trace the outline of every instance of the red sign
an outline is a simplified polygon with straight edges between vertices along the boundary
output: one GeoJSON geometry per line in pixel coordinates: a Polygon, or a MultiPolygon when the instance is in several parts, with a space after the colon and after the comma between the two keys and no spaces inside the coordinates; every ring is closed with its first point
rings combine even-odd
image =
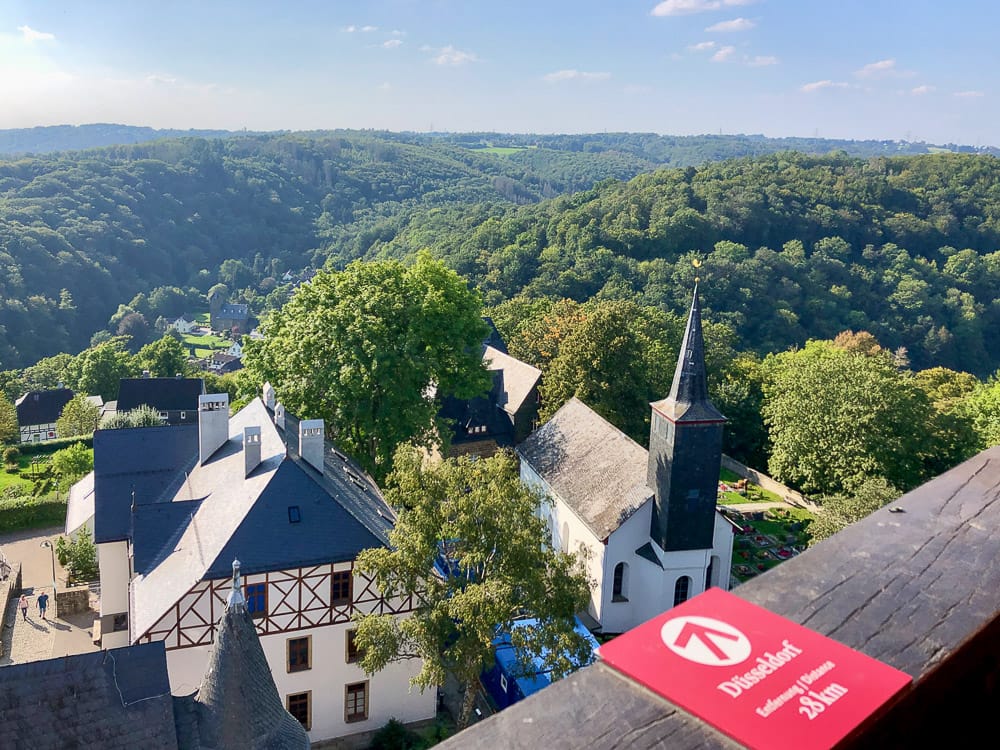
{"type": "Polygon", "coordinates": [[[907,674],[715,587],[599,647],[601,660],[754,750],[824,750],[832,748],[880,707],[912,681],[907,674]]]}

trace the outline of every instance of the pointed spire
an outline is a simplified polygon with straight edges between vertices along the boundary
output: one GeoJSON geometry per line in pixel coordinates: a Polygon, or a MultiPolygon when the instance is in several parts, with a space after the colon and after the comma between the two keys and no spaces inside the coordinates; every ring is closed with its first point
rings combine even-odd
{"type": "Polygon", "coordinates": [[[691,307],[680,349],[671,389],[667,398],[653,404],[656,409],[673,421],[725,421],[724,417],[709,400],[704,355],[704,346],[698,289],[698,281],[696,280],[691,307]]]}

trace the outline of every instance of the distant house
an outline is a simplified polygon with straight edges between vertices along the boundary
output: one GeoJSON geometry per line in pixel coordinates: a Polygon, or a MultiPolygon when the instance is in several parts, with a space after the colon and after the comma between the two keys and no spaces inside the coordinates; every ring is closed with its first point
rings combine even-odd
{"type": "Polygon", "coordinates": [[[538,488],[551,499],[541,511],[553,546],[566,551],[585,550],[588,575],[596,581],[587,613],[605,633],[621,633],[713,586],[728,588],[735,526],[716,508],[724,418],[708,398],[700,313],[696,288],[669,396],[651,404],[650,447],[648,451],[577,399],[573,397],[517,449],[521,462],[521,478],[528,485],[538,488]]]}
{"type": "MultiPolygon", "coordinates": [[[[547,655],[543,652],[542,656],[530,660],[530,667],[526,669],[526,665],[513,645],[510,634],[504,633],[494,639],[493,644],[495,648],[494,663],[489,669],[484,671],[481,677],[482,684],[492,698],[498,708],[502,709],[529,696],[548,686],[553,681],[551,673],[544,668],[544,660],[547,655]]],[[[596,639],[577,617],[574,629],[577,634],[589,641],[592,646],[592,659],[576,666],[582,667],[592,662],[599,646],[596,639]]],[[[536,625],[537,619],[526,618],[515,622],[514,629],[536,625]]]]}
{"type": "Polygon", "coordinates": [[[484,348],[483,362],[492,375],[493,381],[489,394],[471,399],[445,398],[439,415],[452,424],[450,455],[492,455],[498,448],[517,445],[527,437],[534,425],[539,404],[538,388],[541,380],[541,371],[487,344],[484,348]]]}
{"type": "Polygon", "coordinates": [[[75,395],[71,389],[59,388],[49,390],[31,391],[20,397],[15,403],[21,443],[36,443],[58,438],[56,423],[66,405],[75,395]]]}
{"type": "Polygon", "coordinates": [[[220,374],[232,372],[242,369],[243,365],[239,357],[221,351],[219,352],[213,352],[211,356],[204,361],[204,369],[220,374]]]}
{"type": "Polygon", "coordinates": [[[123,378],[120,382],[117,411],[126,412],[143,405],[147,405],[157,410],[167,425],[197,424],[198,397],[205,393],[204,381],[200,378],[165,377],[150,377],[147,371],[142,378],[123,378]]]}
{"type": "Polygon", "coordinates": [[[249,311],[249,306],[245,304],[232,304],[224,302],[221,294],[215,294],[209,299],[210,327],[213,331],[222,331],[236,329],[242,334],[250,330],[251,317],[249,311]]]}
{"type": "Polygon", "coordinates": [[[237,358],[241,358],[243,351],[241,343],[238,341],[233,341],[225,353],[229,355],[237,358]]]}
{"type": "Polygon", "coordinates": [[[175,329],[178,333],[185,334],[191,333],[198,325],[195,317],[190,315],[183,315],[170,323],[170,328],[175,329]]]}

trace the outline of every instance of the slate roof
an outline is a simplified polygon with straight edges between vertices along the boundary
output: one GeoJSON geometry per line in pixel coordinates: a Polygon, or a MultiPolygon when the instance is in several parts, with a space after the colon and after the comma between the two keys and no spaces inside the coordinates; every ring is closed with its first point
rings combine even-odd
{"type": "Polygon", "coordinates": [[[594,533],[598,539],[604,539],[653,496],[653,491],[646,485],[647,451],[575,397],[566,402],[546,424],[533,432],[517,450],[519,454],[594,533]]]}
{"type": "Polygon", "coordinates": [[[205,394],[204,380],[200,378],[152,377],[148,378],[121,378],[116,410],[126,412],[143,405],[148,405],[159,411],[198,411],[198,396],[205,394]]]}
{"type": "Polygon", "coordinates": [[[65,406],[75,395],[71,389],[60,388],[55,389],[36,391],[31,391],[23,395],[15,402],[18,424],[24,426],[43,424],[48,424],[56,422],[65,406]]]}
{"type": "Polygon", "coordinates": [[[247,319],[249,316],[249,309],[247,304],[234,304],[229,303],[221,305],[218,317],[236,319],[247,319]]]}
{"type": "Polygon", "coordinates": [[[277,690],[254,625],[241,596],[237,591],[230,594],[230,600],[219,622],[204,679],[193,701],[196,706],[198,743],[200,748],[237,748],[249,750],[308,750],[310,744],[308,736],[302,725],[286,711],[277,690]]]}
{"type": "Polygon", "coordinates": [[[540,370],[509,355],[491,346],[487,346],[483,355],[483,359],[488,369],[492,371],[500,371],[500,390],[496,397],[497,405],[512,416],[522,407],[541,378],[540,370]]]}
{"type": "MultiPolygon", "coordinates": [[[[159,500],[185,509],[136,505],[134,545],[137,574],[132,584],[134,636],[142,635],[199,580],[226,578],[234,556],[242,560],[244,574],[353,559],[362,549],[385,545],[395,517],[373,480],[353,462],[329,449],[325,451],[326,470],[322,475],[298,455],[298,420],[286,413],[284,433],[273,424],[272,415],[258,397],[229,419],[229,440],[203,464],[178,472],[159,500]],[[261,464],[246,478],[242,443],[243,427],[261,427],[261,464]],[[298,505],[301,522],[291,523],[287,509],[298,505]]],[[[181,428],[151,428],[163,431],[181,428]]]]}
{"type": "Polygon", "coordinates": [[[93,470],[70,488],[67,504],[67,511],[65,525],[65,533],[69,535],[74,533],[85,523],[93,517],[95,512],[94,497],[95,476],[93,470]]]}
{"type": "Polygon", "coordinates": [[[99,748],[103,750],[178,750],[163,641],[6,666],[0,672],[0,747],[39,750],[63,750],[67,748],[99,748]]]}
{"type": "Polygon", "coordinates": [[[129,539],[131,528],[130,508],[133,502],[140,505],[171,499],[164,496],[168,488],[184,480],[184,470],[191,471],[196,460],[198,449],[198,428],[196,424],[189,425],[97,430],[94,434],[95,505],[94,538],[97,543],[129,539]]]}

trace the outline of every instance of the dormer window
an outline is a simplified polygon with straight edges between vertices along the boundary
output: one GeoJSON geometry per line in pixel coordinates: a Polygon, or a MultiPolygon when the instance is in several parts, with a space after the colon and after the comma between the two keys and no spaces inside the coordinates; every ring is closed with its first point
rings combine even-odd
{"type": "Polygon", "coordinates": [[[288,506],[288,518],[290,523],[299,523],[301,520],[300,506],[288,506]]]}

